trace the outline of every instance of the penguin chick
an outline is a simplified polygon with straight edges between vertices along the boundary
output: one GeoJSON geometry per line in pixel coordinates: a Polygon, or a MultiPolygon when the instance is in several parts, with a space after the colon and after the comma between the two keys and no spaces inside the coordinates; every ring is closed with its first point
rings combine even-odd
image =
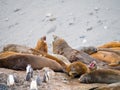
{"type": "Polygon", "coordinates": [[[31,79],[31,72],[28,72],[26,76],[26,81],[30,81],[31,79]]]}
{"type": "Polygon", "coordinates": [[[37,85],[41,85],[42,82],[39,74],[36,78],[37,85]]]}
{"type": "Polygon", "coordinates": [[[30,86],[30,90],[38,90],[37,84],[36,80],[32,80],[30,86]]]}
{"type": "Polygon", "coordinates": [[[26,73],[30,72],[33,73],[33,70],[30,64],[28,64],[26,68],[26,73]]]}
{"type": "Polygon", "coordinates": [[[45,71],[44,74],[43,78],[43,82],[47,83],[49,81],[50,77],[49,71],[45,71]]]}
{"type": "Polygon", "coordinates": [[[12,86],[15,85],[15,80],[13,75],[11,74],[10,74],[7,79],[7,84],[8,86],[12,86]]]}
{"type": "Polygon", "coordinates": [[[33,76],[33,69],[29,63],[26,68],[26,81],[30,81],[33,76]]]}

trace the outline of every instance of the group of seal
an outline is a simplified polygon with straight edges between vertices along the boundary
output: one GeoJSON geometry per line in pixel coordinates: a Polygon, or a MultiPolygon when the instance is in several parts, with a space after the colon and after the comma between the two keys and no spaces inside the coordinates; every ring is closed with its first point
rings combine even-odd
{"type": "Polygon", "coordinates": [[[80,82],[91,83],[95,83],[93,82],[100,83],[112,83],[119,82],[120,80],[120,64],[119,60],[120,56],[119,50],[120,46],[120,42],[118,42],[106,44],[97,48],[92,47],[87,49],[85,48],[82,50],[78,50],[74,49],[68,45],[68,43],[63,39],[59,37],[54,35],[53,48],[53,53],[56,55],[52,55],[48,54],[48,51],[46,42],[44,42],[46,39],[46,37],[42,37],[40,40],[39,39],[35,48],[31,48],[19,45],[14,44],[10,44],[4,47],[3,52],[0,53],[0,67],[3,67],[18,70],[25,70],[27,64],[32,64],[30,65],[34,68],[32,69],[41,69],[44,67],[49,67],[55,71],[63,71],[65,72],[72,77],[81,76],[80,78],[80,82]],[[98,70],[95,70],[91,71],[89,67],[88,69],[88,65],[95,60],[98,68],[95,68],[98,70]],[[103,55],[103,56],[99,53],[101,52],[103,55]],[[103,53],[103,52],[107,52],[108,53],[103,53]],[[62,57],[64,56],[65,58],[62,57]],[[42,50],[41,48],[42,46],[42,50]]]}
{"type": "MultiPolygon", "coordinates": [[[[103,47],[100,47],[95,49],[92,47],[92,49],[89,48],[87,50],[85,50],[86,51],[86,53],[85,52],[83,52],[84,50],[82,51],[71,48],[66,41],[64,39],[58,37],[58,36],[54,36],[54,41],[53,41],[53,53],[58,54],[65,56],[70,62],[76,62],[77,61],[77,62],[79,61],[80,62],[84,63],[86,66],[87,67],[88,64],[93,61],[96,61],[97,62],[97,67],[100,67],[97,70],[91,71],[90,72],[87,72],[80,77],[80,79],[79,78],[80,82],[84,82],[84,83],[115,83],[115,82],[120,82],[120,71],[119,71],[120,70],[120,64],[119,64],[119,61],[120,59],[118,57],[120,57],[119,54],[120,51],[119,51],[119,49],[117,49],[115,50],[115,44],[117,46],[117,48],[120,48],[120,42],[116,44],[116,43],[112,43],[111,47],[113,45],[114,46],[114,49],[107,48],[107,49],[103,47]],[[105,55],[104,57],[100,56],[100,54],[97,54],[99,57],[101,57],[101,59],[98,58],[96,57],[96,58],[92,55],[98,53],[99,51],[104,51],[105,52],[105,51],[111,53],[111,54],[107,54],[107,57],[110,57],[105,60],[104,59],[106,55],[103,53],[105,55]],[[90,53],[89,52],[92,52],[88,50],[94,50],[94,52],[90,53]],[[115,63],[115,65],[110,65],[110,64],[114,64],[115,63]],[[87,55],[87,51],[89,51],[87,55]],[[116,56],[113,55],[116,54],[116,56]],[[112,59],[115,58],[115,60],[112,59]],[[88,54],[90,54],[89,56],[88,54]],[[108,61],[108,59],[110,60],[108,61]],[[118,62],[116,63],[116,62],[118,62]],[[115,70],[115,69],[117,69],[115,70]],[[114,44],[114,45],[113,44],[114,44]],[[118,44],[119,44],[119,45],[118,44]],[[112,56],[111,56],[112,55],[112,56]],[[111,58],[112,57],[112,58],[111,58]],[[102,60],[101,60],[102,59],[102,60]],[[108,63],[109,62],[109,63],[108,63]]],[[[75,74],[74,72],[76,72],[73,70],[73,74],[75,74]]],[[[110,44],[109,44],[109,47],[110,47],[110,44]]],[[[107,46],[106,44],[105,46],[107,46]]],[[[112,48],[112,47],[111,48],[112,48]]],[[[86,49],[86,48],[85,48],[86,49]]]]}

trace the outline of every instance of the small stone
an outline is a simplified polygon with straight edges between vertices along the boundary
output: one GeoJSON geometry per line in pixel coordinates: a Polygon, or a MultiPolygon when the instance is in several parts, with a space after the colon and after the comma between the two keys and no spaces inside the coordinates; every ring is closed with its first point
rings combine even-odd
{"type": "Polygon", "coordinates": [[[16,12],[17,12],[21,10],[22,9],[18,8],[13,11],[16,12]]]}
{"type": "Polygon", "coordinates": [[[48,13],[47,12],[46,17],[50,17],[54,15],[52,13],[48,13]]]}
{"type": "Polygon", "coordinates": [[[93,12],[90,12],[89,15],[93,15],[93,12]]]}
{"type": "Polygon", "coordinates": [[[85,36],[83,35],[78,38],[85,38],[85,36]]]}
{"type": "Polygon", "coordinates": [[[93,29],[92,25],[91,27],[89,27],[88,26],[87,31],[89,31],[93,29]]]}
{"type": "Polygon", "coordinates": [[[95,11],[99,11],[99,8],[97,7],[94,8],[95,11]]]}
{"type": "Polygon", "coordinates": [[[25,14],[25,12],[19,12],[20,16],[21,15],[25,14]]]}
{"type": "Polygon", "coordinates": [[[86,43],[88,41],[85,39],[83,39],[82,43],[86,43]]]}
{"type": "Polygon", "coordinates": [[[0,90],[8,90],[8,89],[7,85],[3,84],[0,84],[0,90]]]}
{"type": "Polygon", "coordinates": [[[4,21],[9,21],[9,18],[5,18],[4,21]]]}
{"type": "Polygon", "coordinates": [[[102,20],[98,20],[97,23],[99,24],[103,24],[102,20]]]}
{"type": "Polygon", "coordinates": [[[55,21],[57,19],[54,17],[52,17],[48,20],[51,21],[55,21]]]}
{"type": "Polygon", "coordinates": [[[73,25],[75,23],[71,22],[70,21],[69,25],[73,25]]]}
{"type": "Polygon", "coordinates": [[[53,32],[55,32],[55,31],[57,27],[55,26],[51,27],[47,32],[47,34],[49,34],[53,32]]]}
{"type": "Polygon", "coordinates": [[[105,29],[108,29],[108,27],[106,26],[102,27],[105,29]]]}

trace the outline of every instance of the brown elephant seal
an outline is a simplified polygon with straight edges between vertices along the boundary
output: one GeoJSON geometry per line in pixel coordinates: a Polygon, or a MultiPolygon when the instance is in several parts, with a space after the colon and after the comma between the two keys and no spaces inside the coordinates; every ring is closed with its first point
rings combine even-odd
{"type": "Polygon", "coordinates": [[[83,74],[84,74],[97,69],[97,66],[95,61],[91,62],[88,67],[86,64],[85,64],[79,61],[76,61],[71,63],[67,58],[62,55],[56,54],[51,54],[54,56],[59,59],[53,59],[60,64],[62,67],[63,65],[64,71],[65,72],[72,78],[74,78],[82,75],[83,74]]]}
{"type": "Polygon", "coordinates": [[[106,62],[111,66],[120,66],[120,55],[117,54],[113,52],[105,51],[98,51],[98,52],[91,55],[92,57],[100,60],[106,62]]]}
{"type": "Polygon", "coordinates": [[[113,69],[109,70],[111,69],[98,69],[100,70],[96,70],[82,75],[79,80],[80,80],[81,83],[107,83],[107,84],[119,82],[120,80],[120,71],[116,70],[111,70],[113,69]]]}
{"type": "Polygon", "coordinates": [[[113,42],[109,42],[98,47],[101,48],[109,48],[120,47],[120,41],[111,41],[113,42]]]}
{"type": "Polygon", "coordinates": [[[35,50],[42,51],[46,53],[48,53],[48,47],[46,41],[46,36],[42,36],[44,37],[41,37],[38,41],[36,45],[35,50]]]}
{"type": "Polygon", "coordinates": [[[9,44],[3,47],[3,52],[8,51],[10,51],[20,53],[32,54],[33,52],[30,47],[28,47],[16,44],[9,44]]]}
{"type": "Polygon", "coordinates": [[[48,58],[41,56],[32,55],[28,54],[13,54],[13,55],[2,58],[0,58],[0,67],[12,69],[19,70],[25,70],[27,65],[30,64],[31,65],[33,69],[42,69],[44,67],[48,67],[55,71],[62,71],[63,70],[62,66],[58,63],[48,58]]]}

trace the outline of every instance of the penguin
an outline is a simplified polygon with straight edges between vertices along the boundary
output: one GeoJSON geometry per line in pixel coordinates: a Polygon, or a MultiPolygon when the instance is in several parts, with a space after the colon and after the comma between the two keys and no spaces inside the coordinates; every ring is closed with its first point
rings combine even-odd
{"type": "Polygon", "coordinates": [[[15,84],[15,80],[13,75],[11,74],[9,75],[8,76],[7,81],[7,85],[10,86],[14,86],[15,84]]]}
{"type": "Polygon", "coordinates": [[[36,80],[32,80],[30,84],[30,90],[38,90],[37,84],[36,80]]]}

